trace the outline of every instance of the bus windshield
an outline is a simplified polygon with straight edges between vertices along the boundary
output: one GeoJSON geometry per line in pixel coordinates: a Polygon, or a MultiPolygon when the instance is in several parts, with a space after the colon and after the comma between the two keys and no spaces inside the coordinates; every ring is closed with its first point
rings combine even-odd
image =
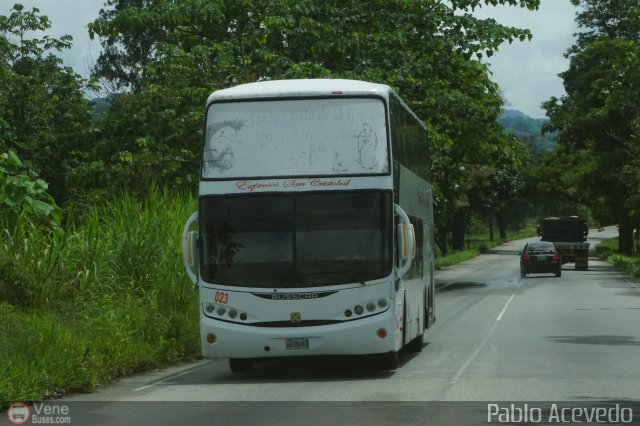
{"type": "Polygon", "coordinates": [[[378,98],[339,98],[262,100],[213,103],[208,110],[201,176],[205,179],[236,179],[257,176],[265,177],[288,176],[332,176],[388,174],[390,170],[384,102],[378,98]]]}
{"type": "Polygon", "coordinates": [[[222,197],[216,196],[204,197],[200,199],[201,224],[201,273],[204,280],[211,283],[247,287],[270,288],[288,288],[311,287],[359,282],[385,277],[391,273],[392,261],[392,227],[393,223],[391,193],[387,191],[363,191],[359,192],[329,192],[317,193],[255,194],[222,197]]]}

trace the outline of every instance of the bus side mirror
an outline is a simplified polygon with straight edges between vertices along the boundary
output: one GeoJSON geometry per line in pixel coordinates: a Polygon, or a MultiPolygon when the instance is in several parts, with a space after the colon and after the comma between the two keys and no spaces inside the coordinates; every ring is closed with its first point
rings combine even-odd
{"type": "Polygon", "coordinates": [[[187,254],[189,265],[194,269],[198,267],[199,260],[198,241],[198,232],[194,231],[189,231],[187,238],[188,239],[187,246],[187,254]]]}
{"type": "Polygon", "coordinates": [[[410,222],[408,217],[402,208],[397,203],[394,207],[396,213],[399,217],[401,222],[397,227],[397,249],[401,264],[397,269],[398,278],[402,278],[409,269],[410,269],[415,252],[415,234],[413,226],[410,222]]]}
{"type": "Polygon", "coordinates": [[[194,231],[190,231],[190,229],[198,220],[198,212],[194,212],[187,221],[184,227],[183,231],[181,248],[183,264],[187,275],[194,285],[198,286],[198,276],[194,270],[197,270],[198,262],[198,239],[197,237],[198,233],[194,231]]]}
{"type": "Polygon", "coordinates": [[[406,225],[403,223],[398,225],[397,233],[398,239],[398,245],[400,257],[401,260],[405,260],[409,257],[414,260],[415,257],[416,245],[415,232],[413,224],[409,224],[408,231],[406,225]]]}
{"type": "Polygon", "coordinates": [[[406,224],[402,223],[397,225],[397,236],[398,240],[397,242],[398,252],[400,260],[405,260],[408,256],[410,247],[409,244],[410,237],[409,236],[410,232],[407,232],[406,224]]]}

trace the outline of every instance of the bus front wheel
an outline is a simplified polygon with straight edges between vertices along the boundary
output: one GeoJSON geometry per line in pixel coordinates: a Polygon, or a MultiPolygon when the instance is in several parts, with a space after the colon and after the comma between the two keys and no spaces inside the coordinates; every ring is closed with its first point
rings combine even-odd
{"type": "Polygon", "coordinates": [[[424,344],[424,334],[421,334],[415,338],[406,345],[405,348],[408,352],[421,352],[423,348],[424,344]]]}
{"type": "Polygon", "coordinates": [[[229,367],[233,373],[243,373],[251,371],[254,363],[252,359],[236,358],[229,358],[229,367]]]}
{"type": "Polygon", "coordinates": [[[377,365],[380,370],[388,370],[388,371],[397,369],[399,365],[400,361],[400,355],[398,351],[392,351],[390,352],[376,355],[377,359],[377,365]]]}

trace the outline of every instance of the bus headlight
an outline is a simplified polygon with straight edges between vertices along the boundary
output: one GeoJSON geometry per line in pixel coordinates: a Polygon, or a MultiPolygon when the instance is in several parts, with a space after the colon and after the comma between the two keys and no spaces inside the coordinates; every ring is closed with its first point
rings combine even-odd
{"type": "Polygon", "coordinates": [[[205,308],[206,312],[210,314],[212,314],[215,310],[216,308],[214,304],[212,303],[206,303],[205,308]]]}
{"type": "Polygon", "coordinates": [[[377,303],[379,308],[386,308],[388,305],[388,301],[385,299],[379,299],[377,303]]]}

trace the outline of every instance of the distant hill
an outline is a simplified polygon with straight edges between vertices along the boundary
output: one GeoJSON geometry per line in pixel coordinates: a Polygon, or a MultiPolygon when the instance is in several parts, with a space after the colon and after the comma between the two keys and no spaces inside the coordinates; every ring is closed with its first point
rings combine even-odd
{"type": "Polygon", "coordinates": [[[91,107],[94,115],[98,115],[107,110],[111,108],[111,99],[108,97],[103,97],[99,98],[94,98],[89,101],[91,107]]]}
{"type": "Polygon", "coordinates": [[[541,134],[542,125],[549,119],[535,119],[517,110],[504,110],[499,116],[498,121],[505,129],[506,131],[511,133],[534,150],[545,150],[550,151],[556,148],[556,133],[549,133],[541,134]]]}

